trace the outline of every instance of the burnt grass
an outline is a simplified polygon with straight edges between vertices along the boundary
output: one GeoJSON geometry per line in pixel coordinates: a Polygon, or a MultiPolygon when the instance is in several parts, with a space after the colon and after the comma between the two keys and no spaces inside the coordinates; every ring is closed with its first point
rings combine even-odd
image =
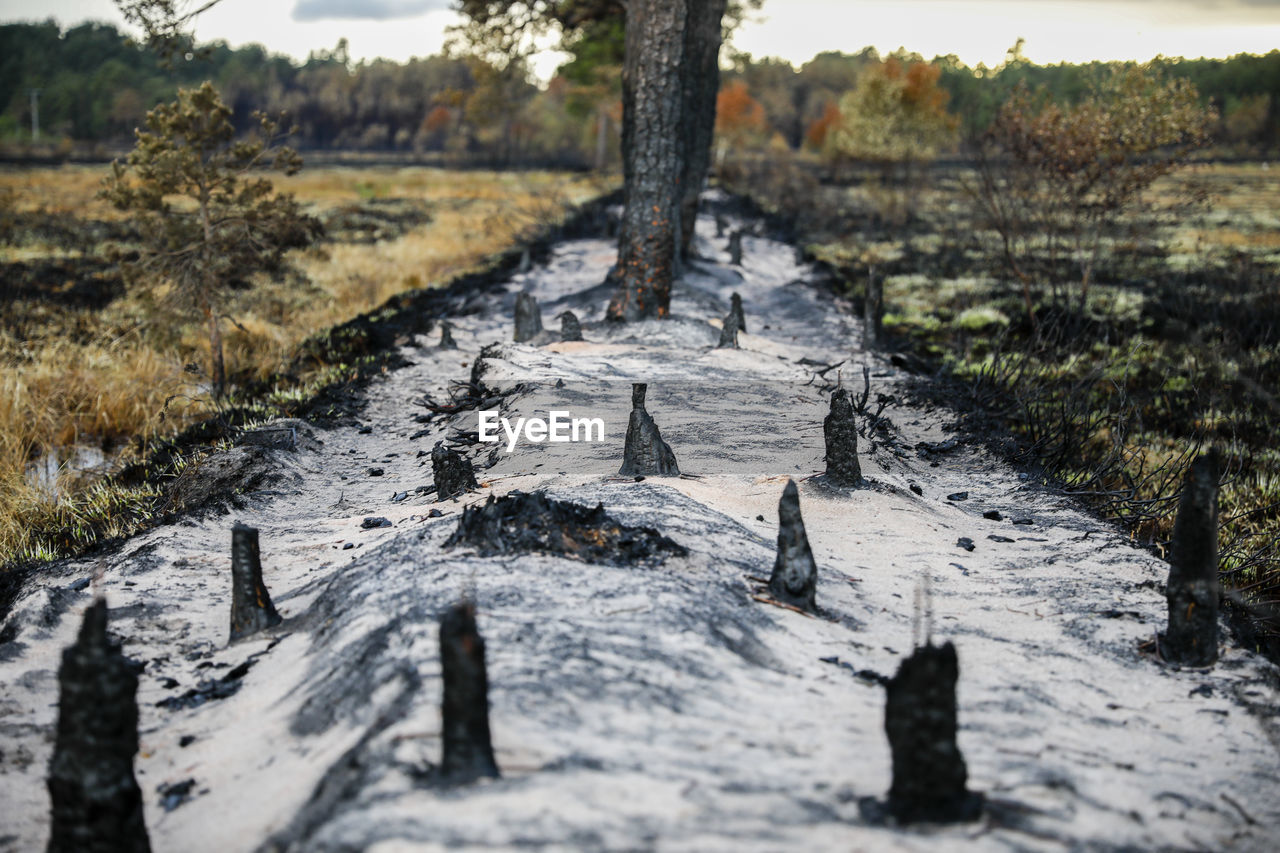
{"type": "Polygon", "coordinates": [[[380,241],[397,239],[415,227],[428,223],[432,220],[429,206],[419,200],[395,198],[380,198],[342,206],[326,212],[320,217],[328,240],[335,242],[372,244],[380,241]]]}
{"type": "Polygon", "coordinates": [[[445,548],[470,547],[483,556],[540,553],[561,555],[589,563],[620,566],[656,566],[668,556],[685,556],[687,550],[653,528],[625,525],[610,516],[599,502],[594,508],[547,497],[544,493],[517,493],[497,497],[492,496],[482,505],[465,507],[455,531],[445,543],[445,548]]]}
{"type": "MultiPolygon", "coordinates": [[[[116,259],[105,257],[101,247],[114,244],[122,253],[121,261],[135,260],[137,255],[127,247],[139,244],[141,236],[133,222],[90,219],[45,210],[25,211],[0,210],[0,243],[16,247],[31,246],[45,247],[67,255],[0,263],[0,323],[14,327],[15,332],[27,331],[22,321],[35,315],[35,322],[46,321],[49,306],[66,311],[100,311],[126,291],[116,259]]],[[[428,204],[412,199],[371,199],[326,211],[321,218],[324,229],[323,243],[368,243],[399,238],[412,229],[432,221],[428,204]]]]}
{"type": "MultiPolygon", "coordinates": [[[[396,295],[376,309],[306,339],[285,371],[265,382],[240,381],[236,402],[207,418],[190,425],[173,437],[136,441],[133,455],[140,460],[103,479],[105,487],[152,485],[161,495],[143,506],[132,506],[114,519],[134,532],[171,522],[190,512],[225,511],[236,500],[217,488],[192,488],[190,478],[178,478],[179,471],[208,454],[219,442],[237,439],[246,424],[274,416],[295,417],[322,424],[353,424],[365,404],[364,392],[371,379],[404,364],[398,348],[416,335],[429,333],[441,319],[480,312],[490,292],[504,283],[519,267],[526,250],[533,261],[546,260],[555,242],[610,234],[615,226],[607,210],[622,200],[620,190],[580,206],[559,225],[545,227],[528,240],[491,257],[483,269],[458,277],[443,287],[417,289],[396,295]],[[281,405],[270,402],[271,394],[282,387],[308,387],[306,398],[281,405]],[[308,383],[307,374],[326,370],[327,382],[308,383]],[[175,485],[183,483],[180,495],[175,485]]],[[[105,521],[86,531],[66,528],[41,531],[42,537],[61,558],[53,562],[12,561],[0,566],[0,620],[6,616],[29,579],[41,574],[58,577],[69,560],[92,555],[116,553],[128,537],[107,538],[105,521]]],[[[85,270],[82,259],[72,259],[71,269],[85,270]]],[[[76,302],[77,311],[88,309],[88,301],[76,302]]]]}
{"type": "MultiPolygon", "coordinates": [[[[953,409],[966,440],[986,443],[1051,487],[1074,494],[1100,516],[1118,522],[1154,553],[1166,553],[1184,472],[1199,447],[1224,452],[1224,505],[1220,552],[1223,586],[1235,588],[1226,605],[1241,643],[1275,654],[1280,634],[1280,494],[1274,425],[1280,418],[1280,296],[1275,263],[1238,249],[1222,249],[1180,270],[1168,265],[1168,252],[1149,224],[1125,222],[1125,248],[1106,254],[1093,279],[1093,292],[1113,300],[1079,305],[1077,288],[1056,301],[1048,288],[1036,290],[1035,323],[1028,316],[1021,290],[991,247],[983,244],[962,204],[946,211],[925,209],[894,223],[826,177],[792,164],[771,170],[757,166],[726,175],[729,190],[751,195],[753,207],[767,211],[773,229],[800,243],[832,288],[862,313],[868,277],[923,277],[928,283],[912,294],[886,287],[885,350],[894,363],[920,375],[912,396],[953,409]],[[939,297],[931,282],[968,277],[985,280],[982,291],[939,297]],[[958,318],[968,308],[998,311],[1008,324],[968,329],[958,318]],[[896,257],[868,260],[859,247],[889,243],[902,249],[896,257]]],[[[1067,282],[1080,273],[1064,266],[1055,271],[1043,257],[1037,266],[1067,282]]],[[[938,188],[957,178],[941,164],[930,175],[938,188]]]]}

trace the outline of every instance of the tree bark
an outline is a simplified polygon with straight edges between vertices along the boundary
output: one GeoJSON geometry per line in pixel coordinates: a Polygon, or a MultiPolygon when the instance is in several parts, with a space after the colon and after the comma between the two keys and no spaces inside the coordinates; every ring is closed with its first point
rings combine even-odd
{"type": "Polygon", "coordinates": [[[607,107],[602,103],[597,109],[597,133],[595,147],[594,166],[597,171],[602,171],[608,166],[608,135],[609,117],[607,107]]]}
{"type": "Polygon", "coordinates": [[[676,254],[681,232],[679,223],[686,142],[684,78],[687,73],[685,32],[691,4],[705,4],[708,0],[633,0],[628,4],[623,79],[624,100],[623,147],[626,203],[620,230],[618,263],[613,274],[619,286],[607,310],[610,319],[627,321],[668,315],[676,254]]]}
{"type": "Polygon", "coordinates": [[[226,381],[222,339],[218,315],[215,307],[208,303],[205,308],[206,317],[209,324],[212,392],[215,400],[220,400],[224,394],[226,381]]]}
{"type": "Polygon", "coordinates": [[[693,236],[699,197],[710,163],[720,77],[718,60],[722,39],[722,20],[728,0],[690,0],[685,36],[686,71],[684,75],[684,125],[686,148],[682,183],[680,257],[688,257],[693,236]]]}

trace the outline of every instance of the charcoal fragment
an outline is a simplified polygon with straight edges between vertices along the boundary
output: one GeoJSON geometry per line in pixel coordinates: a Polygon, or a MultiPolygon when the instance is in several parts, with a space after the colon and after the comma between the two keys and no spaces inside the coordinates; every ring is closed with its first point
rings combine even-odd
{"type": "Polygon", "coordinates": [[[448,446],[442,441],[436,444],[431,453],[432,468],[437,501],[446,500],[478,487],[472,462],[448,446]]]}
{"type": "Polygon", "coordinates": [[[444,548],[470,546],[483,556],[529,553],[553,553],[597,564],[657,566],[669,555],[682,556],[688,553],[685,549],[653,528],[623,525],[607,513],[601,503],[592,508],[550,498],[541,492],[525,493],[516,492],[499,497],[491,496],[484,504],[464,508],[456,530],[446,542],[444,548]]]}
{"type": "Polygon", "coordinates": [[[160,804],[165,812],[171,812],[191,799],[192,790],[195,786],[195,780],[190,778],[176,783],[163,783],[157,786],[156,790],[160,797],[160,804]]]}

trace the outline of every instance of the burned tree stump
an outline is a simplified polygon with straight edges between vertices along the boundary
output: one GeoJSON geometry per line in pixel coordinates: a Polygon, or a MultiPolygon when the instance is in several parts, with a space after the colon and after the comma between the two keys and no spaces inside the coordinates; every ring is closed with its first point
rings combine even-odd
{"type": "Polygon", "coordinates": [[[484,641],[477,631],[474,606],[467,601],[452,607],[442,616],[440,627],[440,646],[443,681],[442,728],[443,751],[440,771],[444,781],[454,784],[464,784],[484,777],[495,778],[500,775],[492,750],[488,717],[487,679],[484,641]]]}
{"type": "Polygon", "coordinates": [[[457,349],[457,345],[452,336],[452,325],[445,321],[440,323],[441,332],[441,336],[438,348],[444,350],[457,349]]]}
{"type": "Polygon", "coordinates": [[[64,651],[59,672],[60,695],[56,739],[47,782],[51,803],[49,853],[147,853],[150,849],[143,812],[142,797],[134,775],[133,761],[138,748],[137,678],[131,665],[107,636],[108,611],[101,598],[88,608],[76,643],[64,651]]]}
{"type": "Polygon", "coordinates": [[[633,404],[625,440],[624,459],[618,474],[626,476],[679,475],[680,471],[673,453],[661,436],[658,427],[645,408],[646,383],[634,383],[632,397],[633,404]]]}
{"type": "Polygon", "coordinates": [[[738,330],[743,333],[748,333],[741,297],[736,291],[731,294],[731,304],[730,313],[736,318],[738,330]]]}
{"type": "Polygon", "coordinates": [[[738,335],[739,329],[738,320],[735,314],[731,311],[725,317],[722,324],[721,333],[717,348],[738,348],[738,335]]]}
{"type": "Polygon", "coordinates": [[[1218,659],[1218,622],[1220,591],[1218,572],[1218,486],[1221,466],[1215,452],[1199,456],[1192,464],[1186,476],[1170,545],[1170,572],[1167,586],[1168,626],[1160,644],[1161,655],[1168,661],[1189,666],[1210,666],[1218,659]]]}
{"type": "Polygon", "coordinates": [[[478,487],[471,461],[440,441],[434,447],[431,453],[431,460],[437,501],[446,500],[478,487]]]}
{"type": "Polygon", "coordinates": [[[514,317],[515,323],[513,341],[518,342],[523,342],[531,340],[539,335],[543,330],[540,309],[535,298],[528,293],[520,292],[516,297],[514,317]]]}
{"type": "Polygon", "coordinates": [[[955,689],[958,676],[958,661],[954,645],[949,642],[940,647],[929,644],[918,648],[901,664],[897,673],[887,684],[885,727],[892,753],[892,784],[888,797],[888,811],[899,823],[968,821],[979,817],[983,806],[983,795],[966,790],[967,768],[956,742],[957,716],[955,689]]]}
{"type": "Polygon", "coordinates": [[[771,594],[778,601],[812,612],[816,611],[815,595],[816,591],[817,569],[807,537],[800,509],[798,490],[794,480],[789,479],[779,502],[779,529],[777,541],[777,554],[768,587],[771,594]]]}
{"type": "Polygon", "coordinates": [[[468,383],[474,392],[478,392],[485,387],[483,380],[483,376],[488,369],[487,359],[501,357],[501,345],[494,343],[483,347],[473,361],[469,375],[468,383]]]}
{"type": "Polygon", "coordinates": [[[851,487],[861,484],[862,477],[858,456],[858,440],[854,408],[850,392],[842,387],[832,393],[829,413],[824,420],[826,477],[834,486],[851,487]]]}
{"type": "Polygon", "coordinates": [[[561,339],[564,341],[583,341],[582,329],[579,321],[576,315],[571,311],[566,310],[557,316],[561,323],[561,339]]]}
{"type": "Polygon", "coordinates": [[[736,266],[740,266],[742,262],[742,240],[744,232],[740,228],[731,232],[728,245],[730,256],[730,263],[736,266]]]}
{"type": "Polygon", "coordinates": [[[874,267],[869,271],[864,302],[864,348],[870,349],[879,345],[883,338],[883,279],[876,277],[874,267]]]}
{"type": "Polygon", "coordinates": [[[232,603],[230,625],[230,641],[234,642],[279,624],[282,620],[274,607],[269,594],[263,582],[259,548],[259,529],[236,523],[232,530],[232,603]]]}

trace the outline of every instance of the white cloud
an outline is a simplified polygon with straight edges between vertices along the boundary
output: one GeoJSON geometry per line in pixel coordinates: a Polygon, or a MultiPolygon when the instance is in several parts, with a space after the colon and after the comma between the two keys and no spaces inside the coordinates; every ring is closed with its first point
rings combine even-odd
{"type": "Polygon", "coordinates": [[[449,0],[298,0],[291,15],[295,21],[306,22],[325,20],[391,20],[417,17],[425,12],[449,8],[449,0]]]}

